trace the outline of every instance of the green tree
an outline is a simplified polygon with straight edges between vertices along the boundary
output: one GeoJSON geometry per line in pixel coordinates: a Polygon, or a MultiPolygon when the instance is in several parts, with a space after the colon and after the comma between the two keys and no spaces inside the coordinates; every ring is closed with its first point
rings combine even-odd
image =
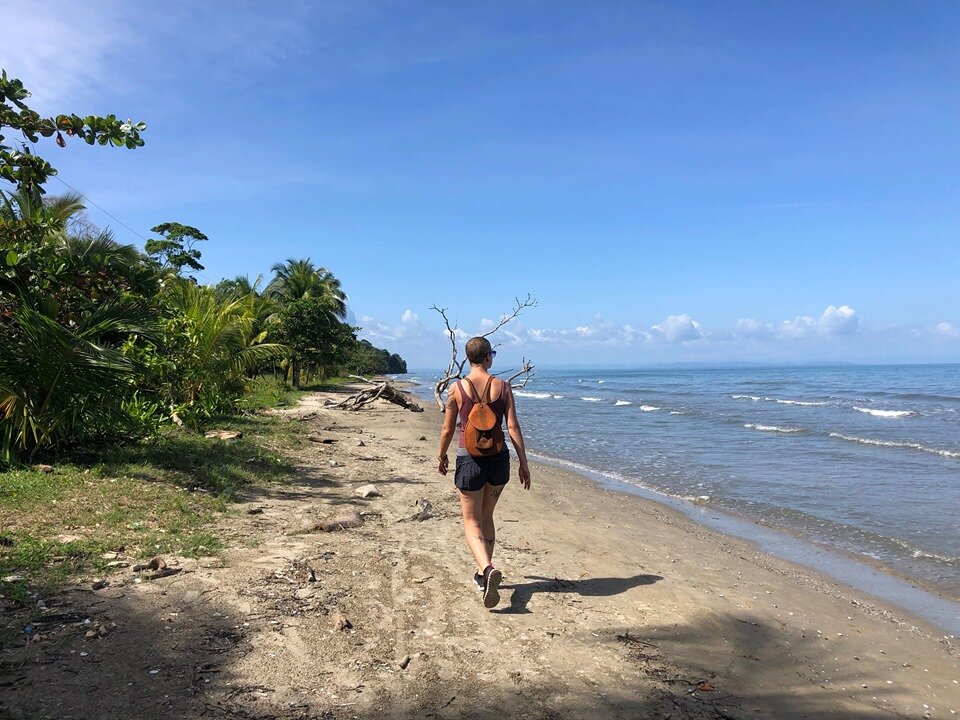
{"type": "Polygon", "coordinates": [[[286,303],[279,312],[278,337],[290,350],[290,366],[293,386],[298,389],[301,384],[301,372],[304,366],[317,369],[325,376],[346,363],[355,343],[354,328],[336,319],[334,301],[327,296],[315,297],[308,296],[286,303]]]}
{"type": "Polygon", "coordinates": [[[283,263],[277,263],[272,268],[275,277],[268,286],[266,292],[270,296],[282,302],[288,302],[300,299],[327,297],[330,301],[328,308],[333,317],[340,320],[344,319],[347,313],[346,302],[347,298],[338,279],[327,268],[314,266],[310,259],[289,259],[283,263]]]}
{"type": "Polygon", "coordinates": [[[20,150],[7,144],[6,135],[12,130],[21,134],[25,141],[37,143],[40,137],[54,138],[58,146],[65,147],[67,142],[64,136],[80,138],[89,144],[109,145],[133,149],[144,145],[139,134],[147,128],[145,123],[119,120],[114,114],[104,117],[92,115],[81,117],[75,114],[62,114],[45,118],[29,108],[25,101],[31,96],[20,80],[8,77],[5,69],[0,72],[0,178],[14,184],[19,189],[38,195],[43,193],[43,186],[49,177],[57,173],[56,169],[42,158],[32,153],[26,142],[20,141],[20,150]]]}
{"type": "Polygon", "coordinates": [[[151,232],[160,234],[161,238],[147,240],[145,244],[146,253],[158,263],[163,271],[171,271],[179,275],[185,266],[197,271],[203,270],[204,266],[199,263],[201,252],[194,247],[198,242],[207,241],[208,237],[194,227],[174,222],[166,222],[151,228],[151,232]]]}
{"type": "Polygon", "coordinates": [[[161,398],[171,415],[175,414],[194,426],[215,413],[230,410],[244,392],[246,371],[265,361],[286,353],[287,347],[267,341],[266,332],[256,330],[253,294],[221,300],[212,287],[199,286],[182,278],[166,284],[159,299],[164,315],[158,341],[143,342],[138,338],[131,339],[124,348],[126,356],[136,359],[150,370],[143,384],[161,398]]]}

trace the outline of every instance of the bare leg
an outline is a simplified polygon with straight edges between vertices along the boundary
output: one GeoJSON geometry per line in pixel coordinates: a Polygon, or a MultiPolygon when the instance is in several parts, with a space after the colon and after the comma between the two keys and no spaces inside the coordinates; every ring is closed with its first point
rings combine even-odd
{"type": "Polygon", "coordinates": [[[460,490],[460,497],[466,543],[473,556],[481,573],[490,564],[493,541],[488,541],[483,529],[483,514],[485,489],[474,491],[466,491],[460,490]]]}
{"type": "Polygon", "coordinates": [[[483,494],[481,528],[483,536],[486,539],[489,557],[492,562],[496,537],[496,531],[493,517],[495,508],[499,498],[502,493],[505,486],[494,486],[487,483],[482,490],[483,494]]]}

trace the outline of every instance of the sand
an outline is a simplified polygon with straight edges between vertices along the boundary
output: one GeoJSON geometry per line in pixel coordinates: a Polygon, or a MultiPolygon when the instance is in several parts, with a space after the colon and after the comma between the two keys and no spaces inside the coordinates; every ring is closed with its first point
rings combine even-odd
{"type": "Polygon", "coordinates": [[[533,464],[533,488],[525,493],[513,479],[500,501],[495,561],[505,574],[501,606],[488,612],[471,584],[473,565],[464,544],[452,476],[442,477],[434,470],[440,415],[433,407],[418,415],[385,403],[355,413],[325,409],[318,393],[289,414],[314,418],[290,423],[290,431],[330,439],[331,443],[305,443],[295,482],[249,498],[242,513],[223,521],[236,546],[222,560],[181,560],[176,576],[135,585],[118,583],[99,591],[76,587],[58,599],[58,607],[89,614],[93,622],[118,624],[106,637],[84,641],[82,627],[65,626],[54,641],[6,651],[0,657],[0,717],[31,718],[821,718],[955,717],[960,711],[960,663],[955,640],[894,608],[812,571],[762,554],[752,544],[716,533],[655,502],[601,488],[589,479],[563,469],[533,464]],[[358,512],[363,524],[329,533],[318,529],[323,520],[358,512]],[[380,494],[361,499],[355,489],[372,482],[380,494]]]}

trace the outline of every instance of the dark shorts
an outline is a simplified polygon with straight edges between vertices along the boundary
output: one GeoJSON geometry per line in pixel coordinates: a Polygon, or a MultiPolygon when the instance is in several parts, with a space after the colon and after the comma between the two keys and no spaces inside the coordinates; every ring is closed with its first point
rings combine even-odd
{"type": "Polygon", "coordinates": [[[506,450],[494,456],[476,458],[468,455],[458,455],[456,459],[455,482],[456,487],[461,490],[472,491],[480,490],[487,484],[498,486],[506,485],[510,478],[510,452],[506,450]]]}

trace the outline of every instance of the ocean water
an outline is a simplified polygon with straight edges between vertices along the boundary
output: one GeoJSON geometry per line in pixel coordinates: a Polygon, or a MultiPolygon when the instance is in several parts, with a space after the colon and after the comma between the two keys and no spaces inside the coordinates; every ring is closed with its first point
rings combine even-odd
{"type": "MultiPolygon", "coordinates": [[[[516,397],[527,446],[539,455],[580,466],[618,480],[735,514],[797,535],[816,544],[879,563],[898,574],[960,599],[960,365],[911,365],[710,369],[540,370],[516,397]]],[[[430,396],[431,374],[420,373],[423,395],[430,396]]]]}

